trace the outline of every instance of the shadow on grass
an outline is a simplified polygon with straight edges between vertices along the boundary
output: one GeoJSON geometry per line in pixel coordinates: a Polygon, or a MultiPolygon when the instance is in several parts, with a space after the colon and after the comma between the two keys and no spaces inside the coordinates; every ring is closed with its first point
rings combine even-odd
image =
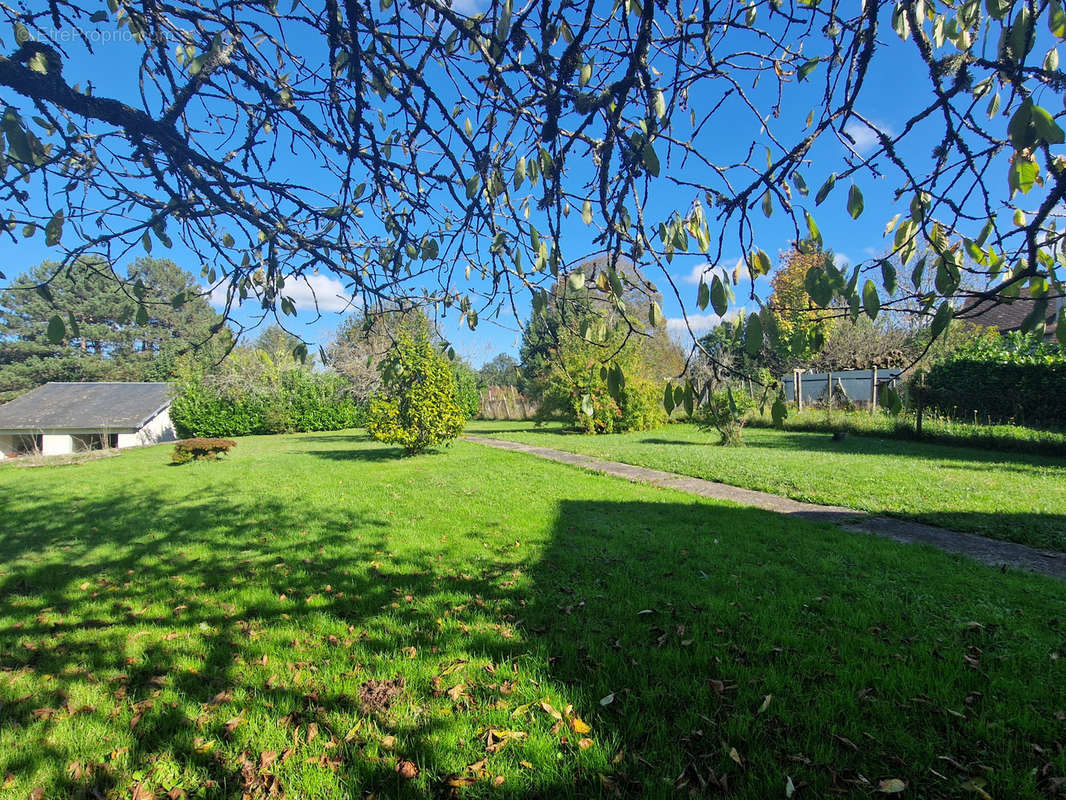
{"type": "MultiPolygon", "coordinates": [[[[260,497],[237,503],[238,486],[222,486],[212,497],[158,495],[144,488],[105,498],[1,500],[0,619],[17,619],[0,631],[0,666],[11,681],[0,684],[0,732],[20,731],[27,745],[5,762],[5,770],[51,770],[57,777],[48,797],[105,794],[133,773],[162,776],[164,765],[218,786],[224,796],[255,795],[275,773],[283,785],[307,780],[308,769],[336,777],[349,795],[453,796],[457,765],[485,757],[484,743],[455,741],[465,714],[477,714],[481,726],[528,728],[555,749],[498,789],[474,785],[470,793],[519,797],[670,796],[679,791],[753,798],[781,795],[786,777],[810,792],[868,793],[866,778],[897,777],[947,797],[970,775],[949,771],[939,759],[946,752],[967,770],[993,769],[991,788],[1013,797],[1031,797],[1064,763],[1050,711],[1066,705],[1066,680],[1048,655],[1063,639],[1050,620],[1066,613],[1043,584],[1023,595],[1019,577],[1008,600],[983,569],[930,552],[901,565],[898,547],[754,510],[675,500],[622,502],[605,498],[561,499],[545,547],[530,559],[513,556],[511,531],[459,530],[451,535],[484,545],[485,559],[454,552],[427,529],[424,548],[401,548],[391,536],[396,520],[339,509],[305,510],[260,497]],[[417,656],[396,709],[366,710],[356,695],[363,680],[393,678],[411,647],[417,656]],[[111,759],[70,769],[82,748],[70,730],[94,731],[130,748],[111,759]],[[571,703],[592,727],[590,749],[539,708],[543,696],[571,703]],[[419,764],[419,779],[407,782],[395,772],[398,757],[419,764]],[[400,754],[380,748],[378,731],[391,730],[402,740],[400,754]],[[259,753],[296,750],[291,758],[262,766],[259,753]],[[107,705],[79,707],[87,695],[110,697],[107,705]],[[518,682],[513,694],[502,693],[502,682],[518,682]],[[969,602],[979,583],[983,602],[969,602]]],[[[519,761],[520,743],[490,758],[519,761]]]]}

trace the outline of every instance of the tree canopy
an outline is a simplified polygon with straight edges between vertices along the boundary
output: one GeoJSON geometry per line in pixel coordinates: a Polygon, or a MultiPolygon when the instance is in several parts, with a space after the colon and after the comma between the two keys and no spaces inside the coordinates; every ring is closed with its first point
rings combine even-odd
{"type": "Polygon", "coordinates": [[[17,286],[0,292],[0,399],[6,399],[48,381],[109,380],[164,380],[173,376],[180,358],[188,358],[206,365],[219,362],[231,343],[224,321],[195,290],[194,278],[169,259],[140,258],[133,266],[128,277],[139,293],[126,292],[115,280],[109,264],[85,257],[54,278],[56,264],[45,262],[18,279],[17,286]],[[63,309],[64,329],[58,336],[51,322],[58,308],[63,309]],[[173,305],[165,300],[189,291],[189,301],[173,305]],[[47,281],[47,292],[35,292],[32,287],[47,281]],[[139,307],[138,296],[146,302],[139,307]]]}
{"type": "MultiPolygon", "coordinates": [[[[718,264],[726,252],[747,254],[734,283],[769,272],[770,260],[754,232],[757,217],[783,214],[801,251],[821,245],[820,220],[830,213],[860,219],[873,192],[899,210],[885,225],[892,251],[844,270],[816,268],[805,277],[814,304],[876,315],[893,304],[929,318],[934,334],[945,330],[964,295],[978,304],[1016,295],[1022,286],[1045,300],[1061,290],[1062,236],[1057,227],[1066,181],[1058,43],[1066,38],[1066,15],[1058,2],[987,0],[827,3],[780,0],[591,3],[488,0],[473,14],[446,0],[202,4],[110,1],[105,9],[88,11],[72,0],[1,7],[14,35],[0,61],[4,146],[0,197],[9,241],[41,237],[63,266],[92,253],[113,263],[135,248],[186,246],[204,262],[203,277],[233,303],[244,296],[284,314],[296,312],[287,286],[321,268],[343,278],[364,307],[411,301],[455,310],[470,326],[527,302],[541,307],[558,276],[579,260],[573,240],[605,253],[605,273],[629,256],[647,267],[648,290],[687,299],[691,292],[669,272],[673,258],[692,253],[718,264]],[[868,112],[875,68],[907,58],[923,66],[925,77],[906,89],[909,118],[891,129],[868,112]],[[89,79],[124,59],[139,74],[126,92],[97,92],[89,79]],[[732,146],[708,146],[708,130],[728,122],[732,146]],[[938,275],[933,290],[922,289],[927,272],[938,275]]],[[[695,289],[696,304],[725,314],[733,291],[718,274],[695,289]]],[[[67,319],[61,308],[52,318],[57,335],[67,319]]],[[[1043,325],[1046,306],[1033,313],[1032,326],[1043,325]]]]}

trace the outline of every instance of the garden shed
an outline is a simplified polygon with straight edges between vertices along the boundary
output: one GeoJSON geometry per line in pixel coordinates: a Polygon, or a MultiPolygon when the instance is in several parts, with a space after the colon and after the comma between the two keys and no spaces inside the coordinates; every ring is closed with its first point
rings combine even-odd
{"type": "Polygon", "coordinates": [[[176,440],[175,431],[170,419],[171,385],[164,383],[86,382],[82,383],[52,382],[39,387],[0,407],[0,458],[26,454],[57,455],[106,448],[127,448],[176,440]]]}

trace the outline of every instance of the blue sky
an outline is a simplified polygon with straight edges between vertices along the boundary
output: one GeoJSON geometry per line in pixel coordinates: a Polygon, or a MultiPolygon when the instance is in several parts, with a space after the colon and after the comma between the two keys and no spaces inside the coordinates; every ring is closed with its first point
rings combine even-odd
{"type": "MultiPolygon", "coordinates": [[[[887,180],[861,179],[867,209],[859,220],[852,220],[845,211],[847,184],[839,185],[822,206],[814,210],[813,195],[832,169],[840,169],[844,148],[827,138],[811,149],[811,165],[803,171],[812,196],[799,203],[814,212],[826,244],[843,260],[854,263],[881,254],[887,248],[882,233],[887,220],[903,208],[893,203],[894,186],[887,180]]],[[[887,46],[875,57],[859,111],[892,131],[898,131],[919,102],[928,102],[928,79],[910,43],[901,44],[889,26],[882,26],[880,36],[887,46]]],[[[286,293],[296,302],[297,318],[286,318],[286,327],[313,344],[325,344],[352,307],[343,282],[326,272],[310,276],[304,284],[286,285],[286,293]],[[315,311],[313,297],[317,297],[319,311],[315,311]]],[[[89,73],[98,93],[137,101],[135,44],[119,41],[98,45],[97,56],[74,55],[65,74],[89,73]]],[[[517,321],[505,314],[497,320],[484,318],[474,333],[454,313],[439,320],[444,335],[452,341],[458,353],[478,365],[500,352],[516,353],[520,334],[517,321]]],[[[728,105],[695,143],[720,161],[745,157],[752,142],[762,139],[753,121],[728,105]]],[[[700,274],[714,267],[703,258],[678,256],[669,267],[670,274],[681,290],[685,309],[694,328],[705,331],[719,320],[712,314],[698,311],[695,300],[700,274]]],[[[757,208],[752,215],[757,243],[776,261],[777,254],[787,248],[794,235],[790,218],[779,211],[767,220],[757,208]]],[[[11,278],[39,261],[56,256],[39,237],[14,244],[0,242],[0,268],[11,278]]],[[[690,195],[680,201],[678,192],[661,179],[646,211],[650,219],[663,219],[681,202],[685,211],[690,195]]],[[[575,208],[564,235],[568,257],[592,250],[592,237],[575,208]]],[[[801,93],[785,104],[776,125],[789,127],[792,140],[800,136],[809,108],[801,93]]],[[[171,258],[195,275],[200,271],[200,260],[180,244],[167,251],[158,245],[152,255],[171,258]]],[[[672,330],[682,334],[682,303],[667,295],[663,308],[672,330]]],[[[874,147],[871,135],[852,127],[860,153],[874,147]]],[[[234,314],[241,323],[253,323],[258,308],[254,302],[234,314]]],[[[731,272],[742,253],[726,250],[718,265],[731,272]]],[[[755,305],[742,297],[751,287],[746,283],[736,287],[739,307],[755,305]]],[[[768,293],[768,280],[758,280],[754,292],[763,299],[768,293]]],[[[300,164],[279,162],[278,169],[300,170],[300,164]]],[[[931,144],[921,153],[903,153],[927,159],[931,144]]],[[[764,149],[755,148],[755,159],[764,159],[764,149]]]]}

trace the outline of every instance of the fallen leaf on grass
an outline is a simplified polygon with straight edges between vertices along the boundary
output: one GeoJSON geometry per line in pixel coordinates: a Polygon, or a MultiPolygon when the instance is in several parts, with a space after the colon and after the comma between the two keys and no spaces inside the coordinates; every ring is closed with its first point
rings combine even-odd
{"type": "Polygon", "coordinates": [[[493,786],[498,787],[502,785],[505,781],[505,776],[501,775],[497,775],[492,782],[493,786]]]}
{"type": "Polygon", "coordinates": [[[527,761],[519,761],[520,765],[528,769],[532,770],[533,766],[531,762],[527,761]]]}
{"type": "Polygon", "coordinates": [[[383,749],[390,750],[394,748],[396,743],[396,737],[392,735],[389,735],[382,738],[380,744],[383,749]]]}
{"type": "Polygon", "coordinates": [[[602,698],[599,702],[602,706],[606,706],[612,704],[615,698],[615,694],[613,692],[602,698]]]}
{"type": "Polygon", "coordinates": [[[769,694],[765,696],[763,701],[757,713],[761,714],[765,712],[769,707],[771,703],[773,695],[769,694]]]}
{"type": "Polygon", "coordinates": [[[570,718],[570,724],[575,733],[580,734],[588,734],[591,730],[590,726],[577,717],[570,718]]]}
{"type": "Polygon", "coordinates": [[[961,788],[973,792],[982,800],[992,800],[992,796],[983,788],[985,785],[985,780],[978,778],[974,778],[963,783],[961,788]]]}
{"type": "Polygon", "coordinates": [[[226,733],[230,734],[245,721],[244,717],[244,713],[242,710],[241,714],[226,721],[223,726],[226,733]]]}
{"type": "Polygon", "coordinates": [[[214,740],[206,740],[200,737],[196,737],[193,741],[194,752],[199,755],[203,755],[211,751],[215,747],[216,743],[214,740]]]}
{"type": "Polygon", "coordinates": [[[904,792],[906,788],[906,784],[900,779],[895,778],[878,781],[877,791],[886,794],[896,794],[904,792]]]}
{"type": "Polygon", "coordinates": [[[786,798],[792,798],[795,793],[795,786],[790,776],[786,776],[786,780],[785,793],[786,798]]]}
{"type": "Polygon", "coordinates": [[[403,778],[407,780],[412,780],[418,776],[419,772],[417,765],[410,761],[400,761],[396,767],[396,772],[403,778]]]}
{"type": "Polygon", "coordinates": [[[132,800],[155,800],[155,792],[142,783],[133,787],[132,800]]]}
{"type": "Polygon", "coordinates": [[[562,720],[562,716],[560,712],[551,705],[545,697],[540,703],[541,708],[553,718],[557,720],[562,720]]]}
{"type": "Polygon", "coordinates": [[[207,705],[212,706],[217,706],[232,700],[232,695],[229,690],[225,690],[218,693],[208,701],[207,705]]]}
{"type": "Polygon", "coordinates": [[[735,746],[729,750],[729,756],[734,762],[740,766],[743,766],[743,762],[741,757],[735,746]]]}
{"type": "Polygon", "coordinates": [[[592,746],[594,743],[592,739],[587,737],[579,740],[578,745],[580,750],[585,750],[592,746]]]}

